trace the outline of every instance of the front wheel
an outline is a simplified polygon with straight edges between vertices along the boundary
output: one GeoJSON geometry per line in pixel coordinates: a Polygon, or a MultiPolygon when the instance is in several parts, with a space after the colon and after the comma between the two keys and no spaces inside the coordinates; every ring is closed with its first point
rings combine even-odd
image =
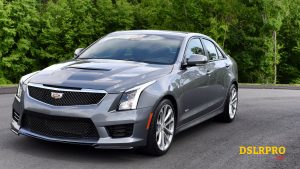
{"type": "Polygon", "coordinates": [[[218,116],[218,119],[224,122],[232,122],[235,118],[237,112],[238,102],[238,91],[236,85],[232,84],[234,85],[231,85],[227,98],[225,102],[224,109],[223,113],[218,116]]]}
{"type": "Polygon", "coordinates": [[[155,155],[162,155],[166,153],[169,149],[172,143],[175,132],[175,110],[173,105],[171,101],[166,99],[161,101],[155,110],[151,123],[148,133],[147,146],[145,147],[145,151],[150,154],[155,155]]]}

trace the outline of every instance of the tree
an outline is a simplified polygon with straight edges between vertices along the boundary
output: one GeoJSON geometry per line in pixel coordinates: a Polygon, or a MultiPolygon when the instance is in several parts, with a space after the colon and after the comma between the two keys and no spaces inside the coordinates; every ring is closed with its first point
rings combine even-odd
{"type": "Polygon", "coordinates": [[[282,0],[165,0],[38,0],[0,0],[0,83],[17,83],[20,76],[33,71],[45,68],[49,65],[72,58],[75,48],[86,47],[99,38],[109,33],[117,30],[140,29],[156,29],[182,31],[203,33],[215,39],[237,62],[239,66],[239,82],[262,83],[300,83],[300,1],[282,0]]]}
{"type": "Polygon", "coordinates": [[[112,31],[126,29],[130,29],[133,23],[132,10],[130,4],[123,0],[118,1],[114,5],[111,0],[92,1],[90,0],[60,0],[56,2],[50,1],[47,5],[46,11],[43,15],[42,24],[43,22],[43,33],[39,36],[40,48],[40,61],[42,68],[54,63],[72,58],[75,49],[81,47],[86,47],[93,42],[102,36],[112,31]]]}
{"type": "Polygon", "coordinates": [[[279,57],[277,47],[278,46],[277,41],[277,33],[280,29],[283,21],[288,14],[287,12],[287,8],[289,1],[283,0],[275,0],[277,1],[269,0],[257,0],[256,3],[260,11],[263,21],[262,33],[265,40],[265,44],[267,48],[265,54],[267,59],[267,63],[271,63],[270,58],[272,58],[273,56],[274,61],[272,65],[274,67],[273,71],[269,71],[274,74],[274,78],[273,83],[276,84],[277,82],[277,65],[279,62],[279,57]]]}
{"type": "Polygon", "coordinates": [[[6,78],[13,82],[17,82],[21,75],[29,72],[35,69],[36,65],[35,60],[37,51],[36,38],[39,33],[40,21],[39,14],[37,10],[37,6],[38,4],[36,0],[14,0],[16,1],[8,2],[5,1],[0,3],[0,13],[1,17],[0,24],[2,28],[0,38],[0,45],[1,50],[0,55],[1,62],[0,65],[2,73],[6,78]]]}
{"type": "Polygon", "coordinates": [[[40,54],[39,62],[41,63],[41,67],[45,67],[49,65],[54,63],[72,58],[74,50],[79,47],[85,47],[97,38],[95,36],[96,33],[94,28],[95,24],[93,18],[93,3],[89,0],[61,0],[56,2],[49,1],[46,8],[46,12],[42,16],[42,21],[43,27],[42,32],[39,36],[40,50],[39,56],[40,54]]]}
{"type": "Polygon", "coordinates": [[[293,3],[290,3],[288,6],[289,15],[283,21],[282,27],[281,28],[279,32],[279,43],[282,44],[282,47],[279,51],[281,57],[281,61],[279,64],[279,74],[278,78],[281,83],[300,83],[300,77],[299,79],[300,69],[300,40],[299,42],[300,34],[300,1],[293,1],[293,3]]]}

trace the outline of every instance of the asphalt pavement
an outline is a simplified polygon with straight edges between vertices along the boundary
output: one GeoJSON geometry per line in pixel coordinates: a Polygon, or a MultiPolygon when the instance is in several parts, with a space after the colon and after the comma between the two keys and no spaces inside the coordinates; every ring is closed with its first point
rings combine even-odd
{"type": "Polygon", "coordinates": [[[233,123],[226,124],[210,120],[187,130],[177,135],[170,150],[166,155],[159,157],[154,157],[145,155],[133,150],[98,150],[90,147],[46,142],[23,136],[18,136],[12,133],[9,128],[11,120],[11,104],[14,96],[12,94],[6,95],[0,95],[0,169],[20,169],[24,168],[29,169],[75,169],[80,168],[117,169],[115,168],[128,169],[148,168],[175,169],[240,169],[261,169],[265,168],[300,169],[300,90],[258,89],[240,89],[239,94],[239,105],[237,117],[233,123]],[[279,158],[274,155],[239,155],[239,146],[286,146],[286,154],[279,158]]]}

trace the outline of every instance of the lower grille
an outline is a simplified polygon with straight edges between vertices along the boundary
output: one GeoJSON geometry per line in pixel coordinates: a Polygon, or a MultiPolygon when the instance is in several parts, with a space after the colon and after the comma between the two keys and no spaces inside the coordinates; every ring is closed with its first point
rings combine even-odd
{"type": "Polygon", "coordinates": [[[52,116],[40,114],[39,113],[31,112],[26,111],[23,115],[22,120],[22,125],[21,127],[27,130],[40,135],[54,138],[58,138],[78,140],[84,139],[91,140],[95,140],[95,141],[99,139],[99,136],[96,128],[91,120],[86,118],[63,117],[57,116],[52,116]]]}
{"type": "Polygon", "coordinates": [[[130,137],[132,135],[133,131],[133,124],[125,124],[123,125],[119,125],[107,126],[106,128],[108,132],[110,137],[115,138],[130,137]]]}

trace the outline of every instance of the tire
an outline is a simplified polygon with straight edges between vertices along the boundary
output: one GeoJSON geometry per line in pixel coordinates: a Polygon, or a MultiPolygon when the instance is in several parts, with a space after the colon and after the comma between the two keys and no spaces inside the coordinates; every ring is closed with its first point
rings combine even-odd
{"type": "Polygon", "coordinates": [[[175,110],[173,105],[171,101],[167,99],[165,99],[160,102],[156,108],[151,121],[151,124],[148,130],[147,145],[143,149],[144,152],[151,155],[159,156],[164,154],[168,151],[171,146],[174,137],[176,126],[175,110]],[[163,119],[165,119],[165,123],[160,123],[163,121],[163,119]]]}
{"type": "Polygon", "coordinates": [[[217,117],[218,120],[224,122],[229,123],[233,121],[235,119],[237,111],[238,105],[238,90],[236,86],[237,85],[232,84],[229,91],[224,105],[224,109],[223,113],[222,113],[218,116],[217,117]]]}

